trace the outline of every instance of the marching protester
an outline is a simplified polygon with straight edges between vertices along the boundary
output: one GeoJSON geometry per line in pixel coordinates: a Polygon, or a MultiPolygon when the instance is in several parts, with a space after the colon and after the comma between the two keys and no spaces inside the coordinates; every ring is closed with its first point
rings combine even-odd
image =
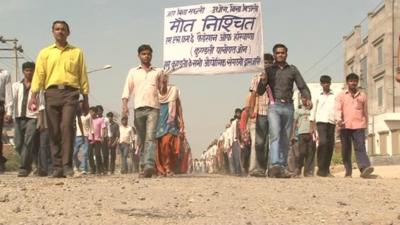
{"type": "Polygon", "coordinates": [[[79,95],[83,94],[83,113],[86,114],[88,110],[88,101],[89,85],[83,53],[80,49],[69,44],[67,39],[70,34],[69,25],[64,21],[55,21],[52,25],[52,32],[56,43],[41,50],[37,58],[35,71],[31,87],[32,94],[28,104],[30,109],[33,111],[37,110],[38,104],[37,98],[40,91],[45,89],[47,119],[48,123],[52,156],[53,172],[52,177],[59,178],[73,175],[72,159],[74,140],[74,121],[78,105],[79,95]]]}
{"type": "Polygon", "coordinates": [[[333,177],[330,171],[330,166],[335,144],[335,118],[334,114],[335,104],[335,99],[336,95],[330,87],[331,85],[331,77],[326,75],[320,76],[320,83],[322,90],[319,95],[316,96],[313,110],[312,111],[311,121],[313,122],[313,129],[316,133],[318,145],[317,150],[317,158],[318,168],[317,175],[323,177],[333,177]]]}
{"type": "Polygon", "coordinates": [[[141,177],[149,178],[155,175],[155,156],[157,144],[156,143],[156,129],[160,111],[160,105],[158,97],[158,91],[162,94],[166,93],[166,88],[162,82],[163,72],[162,70],[151,65],[151,61],[153,51],[150,45],[141,45],[138,49],[138,57],[140,61],[140,66],[130,69],[126,80],[122,95],[122,111],[123,116],[128,116],[129,114],[128,102],[131,96],[134,95],[134,122],[138,135],[140,158],[140,163],[141,177]]]}
{"type": "Polygon", "coordinates": [[[373,173],[374,169],[371,165],[369,158],[366,151],[365,140],[365,133],[368,123],[368,107],[366,94],[358,88],[359,76],[354,73],[350,73],[346,78],[347,89],[338,95],[336,99],[335,114],[337,126],[339,127],[342,147],[342,157],[345,170],[345,177],[352,177],[352,141],[354,149],[357,163],[362,178],[368,178],[373,173]]]}
{"type": "Polygon", "coordinates": [[[89,140],[89,151],[88,153],[90,169],[91,174],[95,174],[100,175],[106,174],[106,172],[103,164],[102,153],[102,143],[104,136],[104,128],[106,127],[104,119],[99,116],[98,112],[99,108],[97,107],[91,107],[89,111],[91,118],[92,123],[88,140],[89,140]]]}
{"type": "Polygon", "coordinates": [[[125,174],[128,173],[128,158],[129,152],[133,151],[132,150],[132,146],[134,141],[134,133],[132,127],[128,125],[128,117],[122,117],[121,120],[121,124],[119,127],[119,148],[121,156],[121,174],[125,174]]]}
{"type": "Polygon", "coordinates": [[[241,116],[239,122],[240,137],[241,155],[240,159],[241,167],[241,168],[243,175],[248,175],[249,173],[249,164],[251,151],[250,122],[249,109],[249,105],[250,95],[248,95],[246,99],[246,105],[242,110],[241,116]]]}
{"type": "Polygon", "coordinates": [[[45,108],[45,100],[43,92],[39,94],[39,100],[41,103],[38,114],[37,123],[38,143],[39,141],[38,148],[38,176],[47,176],[51,174],[52,172],[52,163],[51,156],[50,143],[48,129],[48,125],[46,117],[45,108]]]}
{"type": "Polygon", "coordinates": [[[302,106],[295,112],[293,128],[292,135],[291,135],[293,140],[296,135],[295,129],[297,131],[297,135],[299,136],[297,153],[296,156],[296,168],[294,172],[294,176],[299,177],[301,174],[304,165],[304,171],[303,173],[305,177],[313,175],[313,164],[315,151],[313,139],[313,134],[314,132],[311,125],[310,116],[311,112],[310,111],[310,105],[307,105],[307,98],[301,97],[302,106]]]}
{"type": "Polygon", "coordinates": [[[158,121],[157,128],[156,136],[158,143],[158,153],[156,159],[156,165],[158,174],[162,176],[172,176],[174,172],[178,158],[181,148],[181,139],[179,135],[184,132],[184,125],[182,109],[180,98],[180,93],[179,89],[175,86],[166,84],[168,83],[167,77],[165,76],[163,81],[165,86],[167,86],[167,91],[163,94],[159,93],[160,109],[160,113],[158,121]]]}
{"type": "Polygon", "coordinates": [[[240,136],[239,121],[241,114],[242,110],[240,108],[236,108],[235,111],[233,120],[231,123],[231,140],[232,156],[233,170],[233,174],[239,176],[242,174],[241,165],[240,161],[241,155],[240,136]]]}
{"type": "MultiPolygon", "coordinates": [[[[3,130],[3,124],[4,120],[9,121],[11,120],[11,116],[5,115],[6,111],[6,108],[10,106],[12,99],[12,93],[11,88],[12,86],[11,81],[11,77],[8,71],[3,69],[0,69],[0,133],[2,136],[3,130]]],[[[7,160],[4,156],[3,153],[3,142],[1,137],[0,140],[0,174],[4,173],[6,168],[5,169],[5,164],[7,160]]]]}
{"type": "Polygon", "coordinates": [[[74,149],[73,154],[74,163],[76,168],[84,175],[88,173],[88,162],[89,136],[91,131],[92,123],[92,119],[90,114],[84,115],[80,112],[83,110],[83,101],[79,101],[79,113],[77,113],[76,124],[76,133],[74,149]],[[82,160],[78,159],[78,155],[81,149],[82,149],[82,160]]]}
{"type": "Polygon", "coordinates": [[[258,95],[263,95],[267,90],[267,84],[271,90],[274,104],[270,104],[268,110],[269,132],[270,149],[269,156],[269,170],[268,174],[270,177],[287,178],[292,175],[287,170],[287,160],[290,136],[292,131],[294,109],[292,97],[293,95],[293,83],[295,83],[302,95],[307,99],[306,104],[307,106],[311,104],[311,94],[303,78],[298,70],[294,65],[290,65],[286,62],[288,50],[286,46],[282,44],[276,44],[273,48],[273,52],[275,61],[273,65],[266,70],[266,77],[260,80],[257,90],[258,95]]]}
{"type": "Polygon", "coordinates": [[[108,130],[109,124],[108,119],[104,117],[103,112],[104,114],[104,110],[102,106],[100,105],[98,105],[96,106],[97,110],[97,118],[103,121],[101,122],[104,123],[104,127],[102,129],[101,151],[102,159],[102,163],[104,171],[102,172],[105,174],[107,174],[109,170],[109,158],[108,139],[108,130]]]}
{"type": "Polygon", "coordinates": [[[233,169],[231,169],[231,159],[230,161],[231,155],[230,157],[231,149],[231,140],[230,129],[231,125],[229,122],[227,125],[226,123],[225,129],[222,135],[223,137],[223,152],[224,170],[226,174],[233,172],[233,169]]]}
{"type": "MultiPolygon", "coordinates": [[[[250,129],[252,144],[251,152],[250,157],[250,175],[255,177],[264,176],[267,168],[268,154],[269,150],[268,131],[269,127],[268,120],[268,110],[269,98],[268,94],[271,91],[265,91],[261,96],[257,92],[257,88],[259,83],[261,79],[265,79],[265,73],[261,73],[253,77],[251,84],[250,90],[251,94],[250,104],[251,117],[254,119],[250,121],[250,129]],[[255,118],[255,124],[253,123],[255,118]]],[[[264,67],[266,71],[273,63],[274,59],[272,55],[267,52],[264,56],[264,67]]]]}
{"type": "Polygon", "coordinates": [[[18,175],[18,177],[26,177],[32,172],[32,163],[34,159],[34,155],[33,151],[34,145],[34,141],[36,134],[37,120],[38,108],[32,111],[28,107],[28,100],[31,96],[31,91],[30,93],[32,79],[35,69],[35,64],[32,62],[25,62],[22,66],[22,70],[25,77],[20,81],[15,82],[12,86],[12,101],[8,108],[7,113],[8,116],[13,116],[14,120],[14,130],[15,134],[14,136],[15,148],[20,156],[20,165],[18,175]]]}
{"type": "Polygon", "coordinates": [[[109,160],[107,159],[109,167],[109,172],[113,175],[115,171],[116,155],[116,149],[118,145],[120,135],[119,130],[119,126],[114,120],[114,115],[112,112],[108,112],[106,115],[108,119],[108,123],[109,125],[107,129],[108,133],[108,140],[107,147],[108,145],[109,155],[110,155],[109,160]]]}

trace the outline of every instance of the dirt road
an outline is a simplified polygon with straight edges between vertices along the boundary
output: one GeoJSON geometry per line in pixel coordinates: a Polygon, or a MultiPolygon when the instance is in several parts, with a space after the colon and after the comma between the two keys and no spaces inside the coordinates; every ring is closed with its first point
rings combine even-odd
{"type": "Polygon", "coordinates": [[[134,175],[119,175],[100,177],[89,176],[82,178],[54,179],[33,177],[17,178],[15,173],[0,175],[0,224],[158,224],[323,224],[400,224],[400,177],[363,180],[359,178],[323,178],[277,179],[223,176],[215,175],[180,176],[172,178],[139,179],[134,175]]]}

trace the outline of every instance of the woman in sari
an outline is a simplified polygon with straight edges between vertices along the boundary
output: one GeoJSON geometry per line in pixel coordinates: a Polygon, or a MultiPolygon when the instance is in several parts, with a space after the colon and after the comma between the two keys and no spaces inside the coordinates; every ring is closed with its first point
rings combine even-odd
{"type": "Polygon", "coordinates": [[[158,141],[158,148],[156,160],[156,165],[158,174],[162,176],[170,176],[174,175],[173,169],[175,168],[175,163],[177,156],[179,153],[181,144],[179,135],[183,132],[184,126],[181,103],[179,98],[180,92],[177,87],[172,85],[168,85],[167,92],[163,95],[159,94],[160,106],[160,115],[157,127],[156,137],[158,141]]]}

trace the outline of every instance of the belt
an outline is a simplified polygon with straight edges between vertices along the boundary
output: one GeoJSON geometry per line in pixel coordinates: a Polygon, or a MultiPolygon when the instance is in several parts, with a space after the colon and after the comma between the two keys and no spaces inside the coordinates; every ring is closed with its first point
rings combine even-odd
{"type": "Polygon", "coordinates": [[[275,99],[275,102],[286,103],[293,103],[293,99],[275,99]]]}
{"type": "Polygon", "coordinates": [[[66,85],[52,85],[50,86],[46,89],[51,89],[66,90],[77,90],[79,89],[66,85]]]}

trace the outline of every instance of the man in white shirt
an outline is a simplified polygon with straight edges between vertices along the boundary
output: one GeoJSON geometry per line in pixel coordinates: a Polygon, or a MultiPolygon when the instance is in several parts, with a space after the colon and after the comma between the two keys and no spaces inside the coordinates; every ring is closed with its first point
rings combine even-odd
{"type": "Polygon", "coordinates": [[[31,111],[28,107],[28,99],[30,99],[31,93],[30,89],[31,87],[31,83],[35,68],[35,64],[32,62],[25,62],[22,66],[24,77],[22,81],[15,82],[12,86],[12,102],[9,106],[7,110],[7,115],[12,116],[15,120],[15,134],[14,138],[15,146],[16,151],[18,152],[21,158],[19,170],[18,177],[27,177],[32,170],[34,139],[36,132],[36,127],[37,117],[38,111],[31,111]]]}
{"type": "MultiPolygon", "coordinates": [[[[5,116],[6,107],[10,106],[12,96],[11,91],[11,77],[7,70],[0,69],[0,133],[2,136],[3,130],[3,120],[10,121],[11,117],[9,116],[5,116]]],[[[5,172],[5,164],[7,160],[3,155],[3,147],[2,138],[0,138],[0,174],[5,172]]]]}
{"type": "Polygon", "coordinates": [[[138,58],[140,59],[141,65],[135,68],[130,69],[129,73],[126,80],[122,96],[122,112],[123,116],[128,116],[129,112],[128,106],[128,102],[132,94],[134,95],[134,123],[137,130],[140,151],[140,168],[143,173],[141,176],[149,178],[155,173],[155,164],[156,140],[156,128],[159,116],[160,103],[158,97],[158,91],[163,95],[166,91],[165,82],[166,78],[163,74],[163,70],[152,66],[151,63],[153,49],[148,45],[141,45],[138,49],[138,58]]]}
{"type": "Polygon", "coordinates": [[[312,112],[311,118],[311,122],[313,122],[313,129],[317,131],[318,150],[317,152],[318,168],[317,175],[324,177],[333,177],[329,170],[334,148],[335,134],[335,117],[334,113],[335,107],[335,95],[330,88],[331,82],[331,77],[326,75],[320,76],[320,83],[322,88],[322,92],[316,98],[315,106],[312,112]]]}

